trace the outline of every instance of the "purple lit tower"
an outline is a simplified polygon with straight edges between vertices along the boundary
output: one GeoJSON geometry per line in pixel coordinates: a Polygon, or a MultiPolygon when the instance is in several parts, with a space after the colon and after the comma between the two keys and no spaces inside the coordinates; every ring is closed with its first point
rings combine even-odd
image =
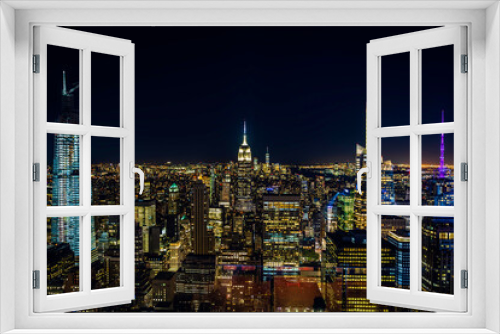
{"type": "MultiPolygon", "coordinates": [[[[441,136],[440,155],[439,177],[441,179],[445,178],[446,170],[445,171],[444,156],[444,149],[445,151],[444,144],[444,133],[442,133],[441,136]]],[[[442,110],[442,123],[444,123],[444,110],[442,110]]]]}

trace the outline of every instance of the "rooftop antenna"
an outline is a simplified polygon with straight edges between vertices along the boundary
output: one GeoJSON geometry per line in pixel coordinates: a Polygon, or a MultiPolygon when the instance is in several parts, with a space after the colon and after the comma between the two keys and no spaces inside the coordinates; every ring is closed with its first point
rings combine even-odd
{"type": "Polygon", "coordinates": [[[244,132],[243,141],[243,145],[247,145],[246,130],[246,122],[244,119],[244,132]]]}

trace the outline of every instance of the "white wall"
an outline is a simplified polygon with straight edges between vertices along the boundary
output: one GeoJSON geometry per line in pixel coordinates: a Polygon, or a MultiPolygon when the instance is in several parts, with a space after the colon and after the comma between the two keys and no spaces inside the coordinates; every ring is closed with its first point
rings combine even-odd
{"type": "Polygon", "coordinates": [[[500,94],[499,90],[500,84],[500,7],[498,3],[487,8],[486,25],[486,66],[487,70],[486,74],[486,136],[489,140],[485,143],[486,157],[485,166],[488,179],[486,186],[486,217],[495,223],[488,225],[489,229],[486,234],[487,247],[493,250],[490,254],[486,254],[486,279],[487,289],[486,300],[488,307],[486,311],[486,328],[500,333],[500,287],[497,282],[500,275],[500,224],[499,220],[500,214],[500,174],[499,170],[500,160],[500,94]]]}
{"type": "Polygon", "coordinates": [[[14,167],[15,157],[14,142],[15,114],[14,101],[15,91],[13,79],[15,75],[15,12],[10,6],[0,2],[0,254],[0,258],[4,260],[0,262],[0,333],[14,328],[14,307],[13,303],[15,287],[14,274],[14,259],[10,256],[5,260],[4,254],[13,254],[14,248],[15,215],[14,194],[15,188],[14,167]]]}

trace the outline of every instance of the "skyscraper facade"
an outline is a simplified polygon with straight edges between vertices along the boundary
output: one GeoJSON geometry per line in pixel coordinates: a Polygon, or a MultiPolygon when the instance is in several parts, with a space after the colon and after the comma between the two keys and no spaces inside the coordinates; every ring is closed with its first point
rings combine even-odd
{"type": "Polygon", "coordinates": [[[454,222],[453,218],[443,217],[424,217],[422,220],[422,290],[426,291],[449,294],[453,294],[454,270],[454,222]]]}
{"type": "Polygon", "coordinates": [[[402,229],[398,230],[389,232],[387,239],[388,243],[390,244],[393,251],[395,265],[393,266],[394,270],[395,282],[394,286],[397,288],[410,289],[410,234],[408,230],[403,230],[402,229]]]}
{"type": "MultiPolygon", "coordinates": [[[[48,205],[57,206],[80,206],[80,136],[76,135],[60,134],[54,134],[54,156],[52,168],[52,202],[48,205]]],[[[51,219],[51,243],[55,244],[60,243],[68,243],[70,248],[74,252],[77,263],[79,255],[79,217],[59,217],[51,219]]],[[[63,85],[61,97],[61,110],[58,117],[58,122],[63,123],[78,123],[79,112],[75,107],[74,89],[68,90],[66,86],[66,74],[63,70],[63,85]]]]}
{"type": "Polygon", "coordinates": [[[192,243],[194,254],[203,255],[213,254],[214,250],[214,244],[213,231],[209,231],[208,227],[209,217],[209,197],[205,185],[201,182],[197,182],[193,184],[191,196],[192,200],[191,209],[191,217],[192,243]]]}
{"type": "Polygon", "coordinates": [[[252,156],[250,147],[247,142],[246,123],[244,123],[244,128],[243,141],[239,148],[238,155],[237,187],[237,207],[239,211],[244,212],[249,212],[253,210],[251,192],[252,191],[251,184],[252,162],[252,156]]]}
{"type": "Polygon", "coordinates": [[[300,203],[300,195],[263,195],[263,213],[262,217],[263,231],[263,261],[264,273],[265,279],[275,275],[297,275],[299,271],[300,260],[301,256],[301,247],[300,243],[302,211],[300,203]]]}

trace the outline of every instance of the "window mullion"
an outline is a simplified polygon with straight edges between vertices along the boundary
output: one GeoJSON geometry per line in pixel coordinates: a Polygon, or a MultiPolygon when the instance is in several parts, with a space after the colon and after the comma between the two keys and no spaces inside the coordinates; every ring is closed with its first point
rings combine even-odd
{"type": "Polygon", "coordinates": [[[421,176],[420,145],[420,136],[414,133],[420,122],[421,108],[421,103],[420,99],[421,93],[421,87],[420,54],[419,50],[414,48],[410,52],[410,126],[412,130],[410,134],[410,206],[411,210],[410,217],[410,290],[412,294],[420,290],[419,278],[420,236],[418,225],[419,221],[419,217],[414,213],[414,209],[420,204],[420,184],[421,176]]]}
{"type": "MultiPolygon", "coordinates": [[[[91,134],[89,130],[84,136],[83,134],[81,153],[82,154],[81,179],[82,196],[83,204],[88,211],[84,216],[82,220],[83,227],[81,228],[82,234],[80,249],[81,249],[81,264],[82,272],[80,278],[80,284],[84,293],[90,293],[92,277],[91,268],[91,233],[92,235],[91,226],[92,219],[90,212],[92,186],[91,179],[91,134]]],[[[82,103],[82,122],[85,127],[90,129],[91,123],[91,51],[87,48],[83,50],[81,72],[82,84],[81,88],[82,103]]]]}

